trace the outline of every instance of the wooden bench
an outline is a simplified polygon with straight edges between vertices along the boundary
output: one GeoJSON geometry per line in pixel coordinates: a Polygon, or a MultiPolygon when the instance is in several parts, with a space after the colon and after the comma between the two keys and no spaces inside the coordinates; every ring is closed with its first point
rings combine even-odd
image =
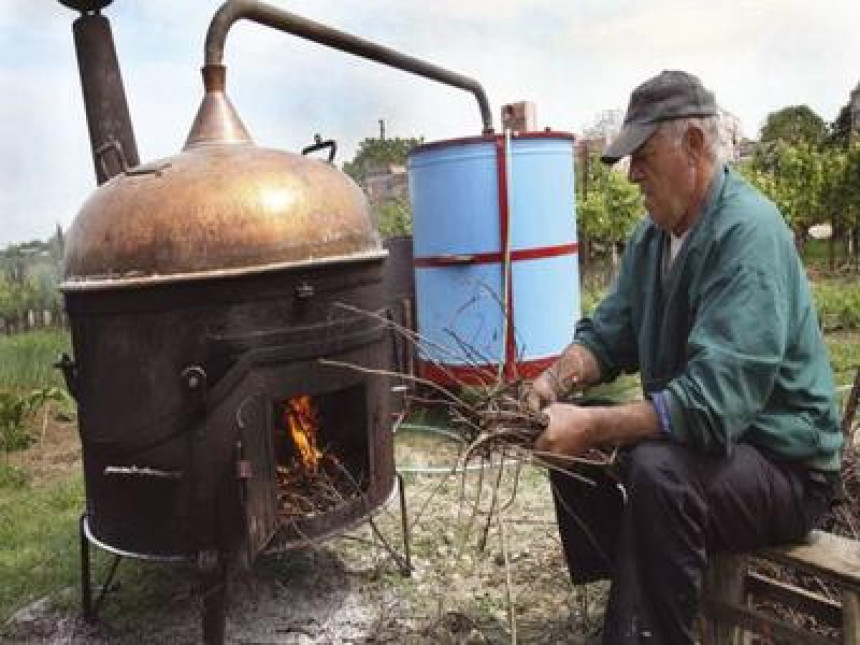
{"type": "Polygon", "coordinates": [[[780,643],[823,645],[828,644],[860,645],[860,542],[820,531],[813,531],[805,544],[765,549],[753,556],[746,554],[717,554],[707,570],[702,605],[702,640],[705,645],[742,645],[745,631],[772,637],[780,643]],[[838,601],[817,593],[750,571],[750,558],[765,560],[821,578],[839,589],[840,597],[838,601]],[[813,618],[820,624],[841,629],[841,641],[827,638],[751,606],[752,599],[770,600],[813,618]]]}
{"type": "MultiPolygon", "coordinates": [[[[746,632],[762,634],[780,643],[823,645],[827,644],[860,645],[860,542],[821,531],[813,531],[803,544],[766,549],[754,554],[718,554],[713,557],[705,576],[703,592],[701,631],[703,645],[740,645],[747,642],[746,632]],[[750,559],[756,559],[815,576],[839,589],[839,600],[750,571],[750,559]],[[813,618],[820,624],[838,628],[841,632],[841,639],[826,638],[796,624],[754,608],[750,602],[754,599],[769,600],[813,618]]],[[[860,395],[860,368],[858,368],[851,391],[846,401],[843,428],[847,446],[853,441],[853,421],[860,395]]]]}

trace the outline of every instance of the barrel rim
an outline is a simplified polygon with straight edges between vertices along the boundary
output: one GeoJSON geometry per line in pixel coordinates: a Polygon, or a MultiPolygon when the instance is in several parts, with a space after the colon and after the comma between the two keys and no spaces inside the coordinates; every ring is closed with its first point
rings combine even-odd
{"type": "MultiPolygon", "coordinates": [[[[408,157],[430,150],[435,150],[453,146],[500,142],[505,138],[503,134],[488,134],[456,138],[429,142],[415,147],[410,150],[408,157]]],[[[546,139],[567,140],[573,142],[577,139],[573,133],[559,131],[546,130],[530,132],[515,132],[510,135],[512,140],[546,139]]]]}

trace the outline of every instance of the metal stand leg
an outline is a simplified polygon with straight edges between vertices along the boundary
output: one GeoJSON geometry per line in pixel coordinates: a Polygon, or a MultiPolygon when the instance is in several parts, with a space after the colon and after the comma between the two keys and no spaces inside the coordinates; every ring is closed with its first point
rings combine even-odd
{"type": "Polygon", "coordinates": [[[377,526],[372,515],[367,518],[368,523],[376,537],[396,562],[401,574],[405,577],[411,575],[412,571],[410,549],[409,524],[406,509],[406,504],[403,479],[399,473],[397,473],[402,527],[402,532],[404,543],[405,553],[401,554],[391,545],[377,526]]]}
{"type": "Polygon", "coordinates": [[[223,645],[225,637],[227,590],[227,568],[224,558],[218,553],[207,552],[200,554],[199,567],[202,577],[202,593],[203,599],[202,614],[203,642],[207,645],[223,645]]]}
{"type": "Polygon", "coordinates": [[[85,532],[84,526],[86,521],[87,514],[83,513],[80,518],[79,523],[80,554],[81,560],[81,592],[82,612],[84,621],[90,624],[96,621],[96,615],[92,603],[91,567],[89,547],[89,542],[85,532]]]}
{"type": "Polygon", "coordinates": [[[411,558],[411,537],[407,507],[405,492],[405,483],[402,476],[398,471],[397,475],[401,515],[402,531],[406,568],[400,570],[404,576],[410,576],[412,571],[411,558]]]}
{"type": "Polygon", "coordinates": [[[85,528],[87,519],[86,511],[81,517],[79,523],[79,529],[81,560],[81,580],[82,588],[81,593],[83,617],[86,622],[91,624],[97,621],[100,608],[110,588],[122,556],[116,555],[103,585],[94,603],[92,599],[92,582],[89,543],[85,528]]]}

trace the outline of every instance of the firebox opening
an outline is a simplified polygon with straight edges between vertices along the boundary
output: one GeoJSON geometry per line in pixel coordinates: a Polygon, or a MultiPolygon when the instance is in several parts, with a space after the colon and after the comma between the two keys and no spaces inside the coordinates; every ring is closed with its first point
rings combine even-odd
{"type": "Polygon", "coordinates": [[[368,487],[369,459],[367,419],[364,386],[359,384],[342,390],[315,394],[300,393],[275,401],[273,407],[273,443],[276,462],[278,505],[278,516],[283,524],[298,518],[324,514],[364,494],[368,487]]]}

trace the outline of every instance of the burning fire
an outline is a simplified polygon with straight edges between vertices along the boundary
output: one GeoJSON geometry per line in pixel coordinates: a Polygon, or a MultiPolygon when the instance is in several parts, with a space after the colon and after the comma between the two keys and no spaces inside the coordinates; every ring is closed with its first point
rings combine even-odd
{"type": "Polygon", "coordinates": [[[289,400],[285,407],[284,416],[285,424],[289,431],[295,446],[306,470],[315,472],[323,453],[316,447],[318,426],[317,411],[310,395],[300,395],[289,400]]]}

